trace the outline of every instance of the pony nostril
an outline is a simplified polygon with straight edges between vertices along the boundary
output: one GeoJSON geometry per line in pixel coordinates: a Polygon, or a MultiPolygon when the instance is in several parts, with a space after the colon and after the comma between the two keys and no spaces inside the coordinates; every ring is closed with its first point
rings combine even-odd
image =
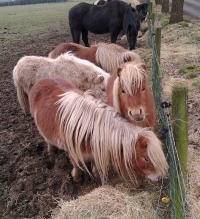
{"type": "Polygon", "coordinates": [[[105,91],[105,88],[100,89],[103,91],[105,91]]]}
{"type": "Polygon", "coordinates": [[[140,109],[140,116],[142,113],[142,109],[140,109]]]}
{"type": "Polygon", "coordinates": [[[134,114],[132,114],[132,111],[129,111],[129,116],[134,117],[134,114]]]}

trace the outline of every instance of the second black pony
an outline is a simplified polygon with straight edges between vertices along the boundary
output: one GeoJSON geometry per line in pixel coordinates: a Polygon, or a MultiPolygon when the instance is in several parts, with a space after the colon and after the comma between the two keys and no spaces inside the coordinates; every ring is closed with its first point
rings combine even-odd
{"type": "Polygon", "coordinates": [[[82,33],[82,39],[85,45],[85,46],[89,47],[88,38],[88,31],[95,34],[99,34],[110,33],[111,43],[116,43],[117,38],[119,34],[122,30],[126,34],[129,45],[129,50],[135,49],[140,21],[139,15],[131,7],[131,6],[124,2],[120,1],[111,1],[104,5],[95,5],[82,2],[75,6],[70,9],[69,14],[69,22],[72,39],[74,43],[80,43],[80,36],[82,33]]]}

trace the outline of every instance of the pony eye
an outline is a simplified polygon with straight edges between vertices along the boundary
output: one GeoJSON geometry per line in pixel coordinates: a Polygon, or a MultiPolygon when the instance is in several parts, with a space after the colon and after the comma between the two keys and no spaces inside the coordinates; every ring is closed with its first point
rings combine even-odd
{"type": "Polygon", "coordinates": [[[145,87],[143,87],[142,90],[143,92],[145,89],[145,87]]]}
{"type": "Polygon", "coordinates": [[[125,93],[125,90],[123,89],[120,91],[123,93],[125,93]]]}
{"type": "Polygon", "coordinates": [[[149,162],[149,158],[144,158],[146,162],[149,162]]]}

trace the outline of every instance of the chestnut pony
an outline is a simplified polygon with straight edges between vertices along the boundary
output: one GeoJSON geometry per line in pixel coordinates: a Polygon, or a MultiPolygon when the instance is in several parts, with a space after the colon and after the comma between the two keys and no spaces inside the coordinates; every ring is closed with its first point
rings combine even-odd
{"type": "Polygon", "coordinates": [[[38,130],[50,147],[53,145],[68,152],[69,157],[73,165],[72,175],[73,180],[77,182],[81,180],[81,170],[84,169],[90,173],[85,163],[91,163],[93,173],[95,177],[100,176],[102,183],[106,181],[110,167],[113,167],[123,179],[129,178],[133,183],[137,182],[136,176],[142,178],[146,177],[156,182],[161,176],[166,174],[167,170],[167,163],[162,148],[161,143],[153,132],[133,125],[125,119],[120,116],[114,109],[103,102],[95,98],[87,91],[84,93],[76,88],[66,81],[58,78],[54,79],[43,79],[36,83],[29,92],[29,97],[30,111],[35,120],[38,130]]]}
{"type": "Polygon", "coordinates": [[[135,64],[131,62],[125,62],[116,72],[112,73],[108,80],[107,88],[106,93],[107,91],[107,104],[113,106],[117,112],[121,113],[122,116],[126,118],[132,123],[138,125],[142,127],[150,127],[153,131],[156,117],[155,112],[155,107],[153,95],[151,90],[148,84],[146,71],[146,67],[144,63],[135,64]]]}
{"type": "Polygon", "coordinates": [[[133,61],[137,63],[141,62],[141,60],[140,56],[133,51],[126,50],[126,49],[118,45],[113,43],[109,44],[105,43],[101,43],[95,44],[90,47],[86,47],[75,43],[70,42],[68,43],[63,43],[57,46],[54,50],[49,53],[48,57],[51,58],[57,58],[59,55],[64,53],[70,51],[76,56],[82,59],[85,59],[91,62],[100,67],[107,72],[111,73],[113,72],[124,63],[128,61],[133,61]]]}
{"type": "Polygon", "coordinates": [[[90,89],[94,90],[101,98],[106,99],[105,89],[107,85],[107,81],[110,75],[106,72],[92,63],[86,60],[81,59],[69,53],[66,53],[54,59],[38,56],[26,56],[20,59],[15,67],[14,66],[13,75],[14,83],[17,89],[17,94],[19,102],[21,107],[25,113],[29,113],[28,95],[29,91],[34,84],[39,80],[45,78],[55,77],[59,77],[67,80],[78,88],[84,91],[90,89]]]}

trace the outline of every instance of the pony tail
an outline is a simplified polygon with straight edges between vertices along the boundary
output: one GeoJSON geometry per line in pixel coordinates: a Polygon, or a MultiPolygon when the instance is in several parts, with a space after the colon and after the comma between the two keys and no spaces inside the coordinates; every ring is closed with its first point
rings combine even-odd
{"type": "Polygon", "coordinates": [[[18,79],[18,73],[17,66],[15,66],[13,71],[13,75],[14,85],[16,86],[17,92],[18,102],[19,100],[20,105],[24,112],[26,114],[30,113],[30,109],[29,104],[28,96],[24,90],[23,85],[22,87],[18,79]]]}

